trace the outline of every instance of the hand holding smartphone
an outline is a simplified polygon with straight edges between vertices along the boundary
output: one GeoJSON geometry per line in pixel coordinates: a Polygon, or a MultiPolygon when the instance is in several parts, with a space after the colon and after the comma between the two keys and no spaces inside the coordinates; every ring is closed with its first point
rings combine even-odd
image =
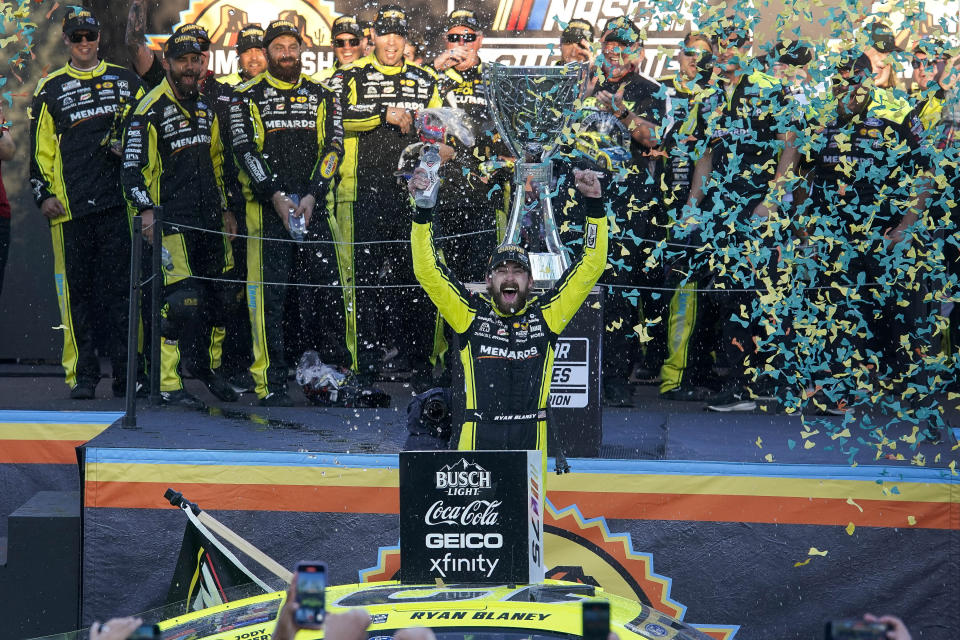
{"type": "Polygon", "coordinates": [[[326,616],[325,605],[325,591],[327,583],[327,568],[324,562],[299,562],[295,570],[296,598],[297,608],[294,615],[294,621],[298,627],[309,629],[321,629],[326,616]]]}

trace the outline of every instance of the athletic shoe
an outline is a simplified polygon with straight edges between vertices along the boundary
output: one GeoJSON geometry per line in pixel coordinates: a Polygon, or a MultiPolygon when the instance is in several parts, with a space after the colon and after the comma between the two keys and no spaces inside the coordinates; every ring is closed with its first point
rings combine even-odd
{"type": "Polygon", "coordinates": [[[682,385],[668,391],[660,393],[660,398],[665,400],[678,401],[688,401],[705,402],[713,396],[713,392],[704,387],[682,385]]]}
{"type": "Polygon", "coordinates": [[[635,407],[633,399],[633,391],[625,380],[608,380],[603,382],[603,402],[605,406],[620,407],[635,407]]]}
{"type": "Polygon", "coordinates": [[[228,382],[216,371],[208,369],[206,370],[190,371],[193,376],[205,384],[210,392],[218,399],[225,402],[235,402],[238,398],[238,394],[228,382]]]}
{"type": "Polygon", "coordinates": [[[206,410],[206,405],[200,399],[183,389],[172,391],[162,391],[160,392],[162,406],[179,407],[197,410],[206,410]]]}
{"type": "Polygon", "coordinates": [[[88,381],[78,381],[76,385],[70,389],[70,398],[74,400],[89,400],[95,398],[95,394],[96,382],[88,381]]]}
{"type": "Polygon", "coordinates": [[[259,400],[258,404],[262,407],[290,407],[294,406],[292,399],[288,396],[286,390],[281,391],[272,392],[259,400]]]}
{"type": "Polygon", "coordinates": [[[226,382],[228,383],[235,393],[240,394],[251,392],[255,389],[255,384],[249,371],[242,370],[226,377],[226,382]]]}
{"type": "Polygon", "coordinates": [[[752,411],[757,408],[757,403],[755,399],[751,397],[749,393],[746,389],[742,388],[730,390],[724,394],[719,394],[708,404],[707,409],[716,412],[743,412],[752,411]]]}

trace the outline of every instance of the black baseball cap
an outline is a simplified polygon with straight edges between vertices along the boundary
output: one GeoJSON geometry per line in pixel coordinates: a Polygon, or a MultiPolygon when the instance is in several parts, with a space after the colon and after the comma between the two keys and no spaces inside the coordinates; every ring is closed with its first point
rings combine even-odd
{"type": "Polygon", "coordinates": [[[882,53],[889,53],[902,50],[896,43],[894,33],[889,25],[881,21],[877,21],[870,24],[867,29],[867,33],[871,44],[876,50],[882,53]]]}
{"type": "Polygon", "coordinates": [[[375,32],[380,36],[392,33],[406,37],[408,33],[408,25],[406,13],[402,8],[396,5],[386,5],[379,10],[372,26],[375,32]]]}
{"type": "Polygon", "coordinates": [[[447,19],[446,26],[447,30],[457,26],[467,27],[475,31],[482,31],[481,26],[476,14],[473,10],[463,8],[461,9],[456,9],[450,13],[447,19]]]}
{"type": "Polygon", "coordinates": [[[101,32],[101,26],[99,22],[93,14],[86,10],[81,10],[72,12],[66,15],[63,22],[63,33],[69,36],[74,32],[84,30],[96,33],[101,32]]]}
{"type": "Polygon", "coordinates": [[[594,28],[592,24],[585,20],[575,19],[568,23],[561,36],[561,43],[570,44],[574,44],[579,43],[585,39],[589,42],[594,42],[594,28]]]}
{"type": "Polygon", "coordinates": [[[618,42],[624,44],[630,45],[643,42],[641,32],[638,26],[626,16],[621,16],[608,22],[604,31],[603,42],[618,42]]]}
{"type": "Polygon", "coordinates": [[[280,36],[288,35],[294,37],[302,46],[302,37],[298,28],[293,22],[285,20],[274,20],[267,26],[263,39],[263,46],[268,47],[273,40],[280,36]]]}
{"type": "Polygon", "coordinates": [[[837,65],[837,71],[839,76],[847,75],[857,83],[862,83],[863,81],[872,77],[872,65],[868,56],[858,50],[850,50],[843,53],[837,65]]]}
{"type": "Polygon", "coordinates": [[[797,40],[789,43],[780,40],[773,49],[779,63],[794,66],[804,66],[810,63],[813,58],[813,49],[807,42],[797,40]]]}
{"type": "Polygon", "coordinates": [[[265,31],[257,24],[247,24],[238,33],[236,48],[238,54],[243,53],[249,49],[258,48],[264,48],[264,39],[265,31]]]}
{"type": "Polygon", "coordinates": [[[164,48],[165,57],[169,59],[175,59],[188,54],[193,53],[199,55],[203,52],[200,42],[197,37],[189,33],[185,33],[175,32],[166,42],[164,48]]]}
{"type": "Polygon", "coordinates": [[[331,31],[332,38],[344,33],[352,34],[357,37],[364,37],[363,28],[355,16],[351,15],[340,15],[334,22],[331,31]]]}
{"type": "Polygon", "coordinates": [[[210,41],[206,28],[200,25],[195,23],[188,23],[181,26],[174,31],[174,35],[183,34],[191,35],[197,39],[202,51],[209,51],[210,41]]]}
{"type": "Polygon", "coordinates": [[[500,265],[507,262],[514,262],[521,265],[528,273],[532,273],[531,269],[529,256],[526,250],[519,245],[505,244],[496,248],[489,258],[488,267],[488,273],[493,271],[500,265]]]}

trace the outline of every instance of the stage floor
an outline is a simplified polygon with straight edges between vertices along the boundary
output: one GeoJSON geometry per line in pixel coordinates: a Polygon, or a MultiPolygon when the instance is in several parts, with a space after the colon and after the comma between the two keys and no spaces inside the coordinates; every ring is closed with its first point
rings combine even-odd
{"type": "MultiPolygon", "coordinates": [[[[702,403],[661,400],[656,386],[636,385],[634,397],[636,408],[604,408],[601,458],[632,460],[682,460],[735,462],[772,462],[790,464],[876,464],[945,467],[957,457],[956,445],[960,423],[957,402],[942,398],[947,423],[955,428],[936,444],[926,441],[910,421],[876,414],[844,424],[842,418],[762,412],[725,414],[706,412],[702,403]],[[889,442],[899,442],[899,448],[890,447],[889,442]]],[[[237,403],[219,403],[199,381],[187,380],[187,388],[210,405],[207,412],[150,407],[145,399],[138,402],[138,429],[124,429],[115,424],[96,438],[95,447],[114,447],[270,450],[390,454],[402,450],[407,442],[406,408],[413,394],[409,386],[402,383],[384,383],[381,387],[392,396],[392,406],[384,409],[321,408],[309,406],[294,383],[290,394],[301,407],[265,409],[257,406],[254,394],[244,394],[237,403]]],[[[56,411],[123,411],[123,399],[110,397],[110,380],[100,381],[97,400],[72,401],[57,366],[0,365],[0,409],[56,411]]]]}

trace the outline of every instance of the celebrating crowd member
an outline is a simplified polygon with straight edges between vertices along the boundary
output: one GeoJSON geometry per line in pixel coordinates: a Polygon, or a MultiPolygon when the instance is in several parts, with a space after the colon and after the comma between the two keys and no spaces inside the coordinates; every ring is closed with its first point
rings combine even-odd
{"type": "MultiPolygon", "coordinates": [[[[575,170],[576,187],[587,201],[582,255],[549,291],[539,296],[530,295],[533,282],[528,253],[517,245],[501,245],[490,256],[486,280],[487,297],[469,292],[455,275],[439,261],[433,242],[433,209],[417,208],[411,233],[412,252],[416,277],[460,340],[460,355],[465,377],[465,406],[457,408],[462,424],[458,442],[459,450],[540,449],[546,470],[548,407],[554,347],[559,336],[582,304],[603,272],[607,254],[607,218],[604,212],[599,179],[595,172],[575,170]]],[[[410,182],[411,191],[424,188],[422,173],[415,173],[410,182]]]]}
{"type": "Polygon", "coordinates": [[[268,25],[263,39],[267,54],[267,71],[237,88],[230,111],[232,140],[246,199],[248,303],[253,341],[254,362],[251,369],[261,406],[289,406],[283,318],[287,287],[277,285],[288,283],[294,263],[297,244],[282,241],[296,234],[301,223],[308,240],[321,241],[303,252],[309,261],[308,275],[327,286],[317,287],[324,301],[315,303],[328,314],[324,321],[332,338],[321,346],[324,361],[337,365],[336,346],[343,341],[336,333],[340,295],[337,288],[328,286],[338,281],[335,241],[339,236],[325,206],[327,193],[343,156],[343,135],[339,102],[333,91],[301,73],[302,36],[294,23],[278,19],[268,25]]]}
{"type": "Polygon", "coordinates": [[[101,374],[94,337],[100,332],[104,338],[113,373],[113,394],[123,397],[126,389],[126,357],[127,305],[130,235],[121,188],[119,159],[109,150],[109,136],[116,112],[128,101],[142,97],[143,91],[138,78],[127,70],[99,59],[100,23],[90,12],[82,10],[69,13],[63,22],[63,42],[69,53],[69,63],[46,76],[37,87],[30,110],[31,134],[30,180],[35,202],[50,225],[54,254],[54,273],[64,339],[62,362],[72,399],[92,399],[101,374]]]}
{"type": "Polygon", "coordinates": [[[398,6],[388,5],[380,8],[373,26],[375,48],[373,53],[339,72],[334,82],[340,88],[344,112],[344,129],[357,133],[355,156],[345,159],[356,167],[356,181],[347,187],[338,213],[350,218],[340,220],[346,242],[369,243],[353,250],[354,300],[348,326],[356,329],[348,338],[348,345],[361,372],[365,374],[382,362],[385,354],[394,346],[413,371],[415,386],[432,386],[430,355],[433,349],[436,312],[425,303],[421,292],[403,287],[413,281],[409,250],[403,241],[406,235],[404,218],[398,214],[406,205],[407,194],[392,178],[403,150],[417,139],[413,120],[416,110],[441,106],[435,71],[404,61],[403,54],[408,28],[406,13],[398,6]]]}
{"type": "MultiPolygon", "coordinates": [[[[697,292],[706,282],[706,277],[695,277],[690,272],[691,263],[697,259],[695,251],[683,247],[672,249],[667,258],[666,283],[678,286],[669,303],[666,328],[666,344],[667,354],[660,371],[660,393],[665,399],[676,400],[705,401],[710,394],[710,379],[714,313],[709,310],[710,298],[697,292]]],[[[697,140],[693,121],[689,116],[698,97],[711,83],[714,58],[713,38],[703,32],[690,32],[684,38],[677,55],[678,73],[662,79],[670,99],[672,125],[664,134],[660,148],[663,154],[663,206],[671,227],[681,218],[683,206],[689,197],[697,140]]]]}
{"type": "Polygon", "coordinates": [[[466,147],[454,139],[450,141],[457,153],[454,161],[445,164],[441,175],[446,183],[438,203],[437,227],[440,235],[449,237],[440,246],[447,266],[465,280],[475,282],[483,280],[485,272],[485,258],[495,246],[496,236],[492,231],[495,227],[497,212],[504,207],[504,188],[482,174],[480,164],[486,160],[510,153],[499,141],[488,105],[486,87],[483,81],[483,65],[478,54],[483,42],[483,32],[475,12],[469,9],[456,9],[448,16],[445,50],[434,60],[434,67],[440,74],[439,93],[449,106],[464,110],[477,140],[473,147],[466,147]]]}
{"type": "Polygon", "coordinates": [[[199,81],[203,73],[201,45],[195,36],[182,32],[171,37],[166,44],[163,64],[168,77],[142,99],[133,113],[125,135],[122,180],[128,202],[143,217],[144,235],[152,243],[155,207],[163,205],[162,247],[152,249],[164,252],[163,293],[161,304],[161,362],[160,388],[163,404],[199,408],[204,404],[184,388],[180,368],[181,362],[221,400],[236,400],[236,394],[217,372],[215,350],[207,341],[207,336],[222,335],[225,322],[221,288],[210,282],[232,266],[232,254],[226,237],[205,231],[236,232],[234,216],[227,210],[222,184],[222,151],[218,116],[200,95],[199,81]]]}
{"type": "MultiPolygon", "coordinates": [[[[890,255],[902,249],[907,233],[918,219],[925,190],[920,172],[924,164],[918,139],[923,127],[905,100],[893,105],[887,100],[878,103],[872,90],[870,58],[855,51],[848,53],[833,82],[836,109],[821,130],[813,131],[803,150],[809,159],[810,205],[819,224],[836,241],[820,275],[824,286],[818,306],[838,322],[840,331],[825,343],[834,374],[847,373],[854,386],[867,383],[871,376],[883,389],[904,381],[911,363],[911,352],[902,348],[903,338],[911,335],[919,318],[921,292],[909,274],[889,274],[890,255]],[[884,282],[893,277],[894,285],[862,296],[859,301],[839,300],[835,286],[853,285],[863,273],[869,282],[884,282]],[[850,175],[848,166],[871,166],[871,173],[850,175]],[[870,352],[882,354],[880,361],[869,356],[870,352]],[[868,333],[861,332],[859,326],[866,325],[868,333]]],[[[846,406],[846,388],[824,389],[830,402],[827,411],[846,406]]]]}
{"type": "Polygon", "coordinates": [[[572,62],[580,62],[593,63],[592,44],[595,38],[595,31],[593,25],[585,20],[575,19],[568,22],[561,35],[560,44],[560,64],[566,64],[572,62]]]}
{"type": "MultiPolygon", "coordinates": [[[[2,295],[3,281],[9,251],[11,232],[11,210],[2,178],[2,173],[0,173],[0,295],[2,295]]],[[[9,129],[9,124],[5,119],[2,107],[0,107],[0,163],[10,161],[16,153],[16,147],[9,129]]]]}
{"type": "MultiPolygon", "coordinates": [[[[725,243],[747,247],[772,242],[771,234],[763,228],[777,212],[781,194],[789,188],[788,178],[797,161],[796,132],[785,127],[783,122],[771,127],[778,114],[786,112],[786,95],[781,84],[773,77],[753,69],[748,56],[752,34],[742,18],[726,24],[718,40],[718,84],[702,93],[694,107],[698,130],[697,137],[707,141],[706,150],[696,163],[691,185],[690,206],[700,208],[685,214],[679,237],[690,237],[686,225],[696,224],[695,244],[701,240],[716,247],[720,231],[729,227],[735,233],[726,235],[725,243]]],[[[775,399],[771,389],[748,388],[748,371],[761,364],[755,341],[761,336],[760,314],[754,312],[758,297],[748,290],[770,280],[775,281],[776,254],[768,250],[751,259],[752,268],[746,268],[731,255],[719,254],[731,262],[715,286],[724,289],[716,294],[720,318],[738,317],[741,321],[724,321],[722,325],[722,344],[728,355],[731,373],[722,392],[710,401],[709,409],[717,411],[746,411],[756,409],[756,397],[775,399]]]]}

